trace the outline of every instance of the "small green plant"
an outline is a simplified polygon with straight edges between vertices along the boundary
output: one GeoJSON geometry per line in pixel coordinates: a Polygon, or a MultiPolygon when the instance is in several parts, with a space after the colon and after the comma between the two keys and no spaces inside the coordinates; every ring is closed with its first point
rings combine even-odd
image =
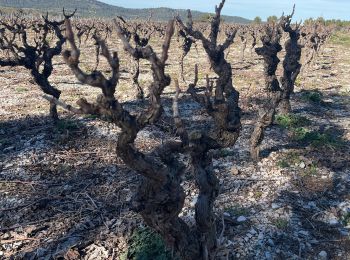
{"type": "Polygon", "coordinates": [[[21,93],[26,92],[29,90],[27,88],[23,87],[17,87],[16,90],[16,92],[21,93]]]}
{"type": "Polygon", "coordinates": [[[311,164],[311,165],[308,169],[308,173],[311,175],[316,175],[318,171],[317,165],[315,164],[311,164]]]}
{"type": "Polygon", "coordinates": [[[309,130],[305,128],[301,127],[297,128],[296,128],[292,130],[292,139],[296,141],[301,141],[305,140],[307,135],[309,132],[309,130]]]}
{"type": "Polygon", "coordinates": [[[254,192],[254,197],[257,198],[261,198],[263,194],[263,192],[261,191],[258,191],[254,192]]]}
{"type": "Polygon", "coordinates": [[[301,77],[297,77],[297,79],[296,79],[294,84],[296,85],[294,86],[301,87],[302,86],[302,82],[301,77]]]}
{"type": "Polygon", "coordinates": [[[85,115],[84,117],[87,119],[95,119],[100,118],[96,115],[85,115]]]}
{"type": "Polygon", "coordinates": [[[289,162],[285,159],[283,159],[277,162],[277,166],[281,168],[286,168],[290,167],[290,166],[289,162]]]}
{"type": "Polygon", "coordinates": [[[312,164],[306,168],[303,174],[302,173],[303,177],[310,176],[316,176],[318,172],[318,168],[316,164],[312,163],[314,164],[312,164]]]}
{"type": "Polygon", "coordinates": [[[285,158],[283,158],[279,161],[277,162],[277,166],[279,166],[281,168],[287,168],[293,165],[297,165],[301,163],[300,154],[299,154],[296,152],[288,152],[290,153],[286,154],[285,158]]]}
{"type": "Polygon", "coordinates": [[[233,206],[225,208],[224,210],[232,216],[247,216],[249,214],[249,210],[238,205],[233,205],[233,206]]]}
{"type": "Polygon", "coordinates": [[[318,148],[324,147],[327,148],[334,149],[342,147],[344,144],[344,142],[330,130],[326,131],[322,133],[318,131],[311,131],[307,129],[303,128],[297,128],[292,132],[293,139],[302,143],[310,144],[315,147],[318,148]]]}
{"type": "Polygon", "coordinates": [[[123,260],[131,260],[129,259],[136,260],[169,260],[173,259],[170,251],[166,248],[164,240],[162,239],[160,235],[153,231],[149,228],[140,228],[135,231],[132,236],[129,242],[129,247],[127,251],[121,258],[123,260]]]}
{"type": "Polygon", "coordinates": [[[56,128],[59,134],[60,133],[74,132],[78,130],[79,130],[79,126],[78,126],[77,122],[70,120],[63,119],[59,121],[58,121],[56,125],[56,128]]]}
{"type": "Polygon", "coordinates": [[[316,104],[323,104],[323,95],[320,91],[316,90],[307,90],[302,92],[302,99],[308,102],[316,104]]]}
{"type": "Polygon", "coordinates": [[[274,226],[275,225],[278,229],[282,230],[286,230],[289,224],[288,220],[287,220],[283,218],[276,218],[278,219],[274,219],[272,222],[274,226]]]}
{"type": "Polygon", "coordinates": [[[280,126],[287,129],[299,127],[304,126],[310,123],[310,120],[309,120],[305,117],[292,114],[287,114],[289,115],[277,115],[275,119],[276,123],[280,126]]]}
{"type": "Polygon", "coordinates": [[[323,133],[315,133],[313,132],[311,136],[312,137],[311,141],[312,140],[311,144],[316,147],[320,147],[324,146],[329,148],[333,148],[333,149],[342,147],[343,145],[343,141],[339,138],[331,133],[327,132],[323,133]]]}
{"type": "MultiPolygon", "coordinates": [[[[310,120],[304,117],[291,114],[287,115],[280,115],[276,116],[275,122],[280,126],[289,130],[290,130],[292,140],[297,141],[301,143],[310,144],[317,148],[324,147],[333,149],[343,147],[344,143],[335,132],[330,129],[322,132],[309,130],[308,128],[304,127],[311,124],[310,120]]],[[[289,162],[281,160],[278,164],[282,169],[288,167],[289,162]]]]}
{"type": "Polygon", "coordinates": [[[345,226],[349,226],[350,224],[350,212],[347,213],[343,216],[342,216],[341,220],[343,225],[345,226]]]}

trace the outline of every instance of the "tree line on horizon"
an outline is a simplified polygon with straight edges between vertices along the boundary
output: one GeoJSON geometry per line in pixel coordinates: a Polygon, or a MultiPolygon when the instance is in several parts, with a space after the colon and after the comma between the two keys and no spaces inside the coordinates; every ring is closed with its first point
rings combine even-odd
{"type": "MultiPolygon", "coordinates": [[[[350,26],[350,22],[349,20],[333,19],[326,19],[322,17],[314,18],[310,17],[310,18],[305,19],[303,23],[305,25],[309,25],[317,23],[326,26],[330,26],[345,27],[350,26]]],[[[270,15],[272,16],[268,16],[266,20],[267,23],[273,22],[277,22],[278,18],[276,15],[270,15]]],[[[253,20],[252,23],[255,24],[259,24],[264,23],[264,22],[260,16],[256,16],[253,20]]]]}

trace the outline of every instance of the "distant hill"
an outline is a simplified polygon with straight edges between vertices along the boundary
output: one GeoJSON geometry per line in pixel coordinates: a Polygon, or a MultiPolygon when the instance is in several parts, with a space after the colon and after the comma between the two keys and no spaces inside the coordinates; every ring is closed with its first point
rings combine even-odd
{"type": "MultiPolygon", "coordinates": [[[[153,14],[153,20],[160,21],[166,21],[178,13],[183,18],[187,16],[187,11],[183,9],[174,9],[159,7],[161,8],[136,9],[124,8],[107,4],[94,0],[0,0],[0,7],[2,11],[11,11],[15,8],[20,8],[30,12],[45,12],[49,11],[50,14],[62,14],[62,9],[63,7],[68,10],[78,9],[78,15],[84,17],[103,17],[107,18],[119,15],[127,19],[136,19],[134,18],[147,19],[151,11],[153,14]]],[[[249,20],[241,17],[233,16],[223,16],[223,18],[226,22],[246,24],[252,22],[249,20]]],[[[205,17],[208,13],[193,11],[193,19],[197,20],[205,17]]]]}

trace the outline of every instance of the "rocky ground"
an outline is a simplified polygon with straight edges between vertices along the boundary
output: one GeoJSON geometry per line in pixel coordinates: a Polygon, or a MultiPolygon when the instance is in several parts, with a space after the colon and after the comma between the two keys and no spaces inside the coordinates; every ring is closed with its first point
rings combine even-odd
{"type": "MultiPolygon", "coordinates": [[[[262,160],[256,164],[249,158],[249,139],[256,117],[256,103],[262,84],[262,61],[248,52],[245,61],[239,61],[240,41],[231,47],[229,58],[233,65],[234,83],[241,93],[241,106],[243,110],[243,131],[238,143],[232,148],[215,151],[214,166],[221,183],[221,191],[215,206],[219,234],[220,248],[217,259],[350,259],[350,151],[349,147],[350,135],[350,81],[350,47],[335,41],[330,42],[312,66],[304,71],[297,83],[296,93],[293,97],[293,118],[278,118],[275,125],[268,129],[262,149],[262,160]]],[[[143,226],[141,218],[130,210],[132,197],[141,179],[115,156],[115,148],[119,130],[115,126],[92,117],[77,117],[60,110],[61,121],[55,126],[47,116],[48,105],[41,97],[41,93],[31,81],[28,71],[21,68],[1,68],[0,121],[0,259],[46,259],[63,257],[67,259],[121,259],[128,247],[129,239],[134,230],[143,226]]],[[[67,66],[57,59],[54,73],[50,80],[63,91],[62,100],[72,104],[78,98],[83,96],[93,100],[98,90],[78,84],[67,66]]],[[[122,75],[117,97],[132,111],[136,111],[145,104],[134,101],[135,92],[130,83],[127,64],[130,60],[120,47],[116,40],[110,40],[110,47],[117,46],[121,57],[122,75]]],[[[138,135],[137,146],[147,152],[174,133],[162,131],[171,128],[164,119],[159,125],[147,128],[138,135]]],[[[199,62],[201,85],[207,72],[212,76],[204,51],[198,46],[198,54],[194,49],[185,60],[186,80],[192,81],[194,62],[199,62]]],[[[191,176],[186,176],[184,184],[187,194],[186,203],[181,215],[189,223],[193,222],[194,210],[197,192],[191,176]]],[[[189,121],[206,122],[206,114],[184,95],[180,102],[182,116],[189,121]]],[[[171,50],[168,71],[175,77],[178,73],[177,60],[180,54],[175,40],[171,50]]],[[[93,68],[93,47],[90,42],[82,49],[83,68],[93,68]]],[[[148,64],[143,62],[140,82],[144,85],[151,80],[148,64]]],[[[174,91],[171,85],[164,95],[166,115],[170,115],[170,100],[174,91]]],[[[100,68],[107,70],[106,63],[101,63],[100,68]]]]}

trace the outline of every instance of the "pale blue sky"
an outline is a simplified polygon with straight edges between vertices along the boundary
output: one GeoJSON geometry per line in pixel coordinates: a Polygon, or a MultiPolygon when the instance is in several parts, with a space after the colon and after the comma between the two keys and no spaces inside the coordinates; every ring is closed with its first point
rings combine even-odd
{"type": "MultiPolygon", "coordinates": [[[[321,16],[327,19],[337,19],[350,20],[350,0],[296,0],[292,1],[288,0],[226,0],[225,6],[222,14],[236,16],[240,16],[252,19],[257,16],[260,16],[264,20],[270,15],[281,15],[284,10],[288,14],[291,10],[294,3],[296,4],[296,10],[295,19],[305,19],[311,17],[317,17],[321,16]]],[[[220,2],[220,0],[150,0],[146,1],[134,0],[100,0],[100,1],[111,4],[124,7],[135,8],[162,7],[167,7],[181,9],[189,9],[207,12],[211,12],[214,10],[214,6],[220,2]]]]}

